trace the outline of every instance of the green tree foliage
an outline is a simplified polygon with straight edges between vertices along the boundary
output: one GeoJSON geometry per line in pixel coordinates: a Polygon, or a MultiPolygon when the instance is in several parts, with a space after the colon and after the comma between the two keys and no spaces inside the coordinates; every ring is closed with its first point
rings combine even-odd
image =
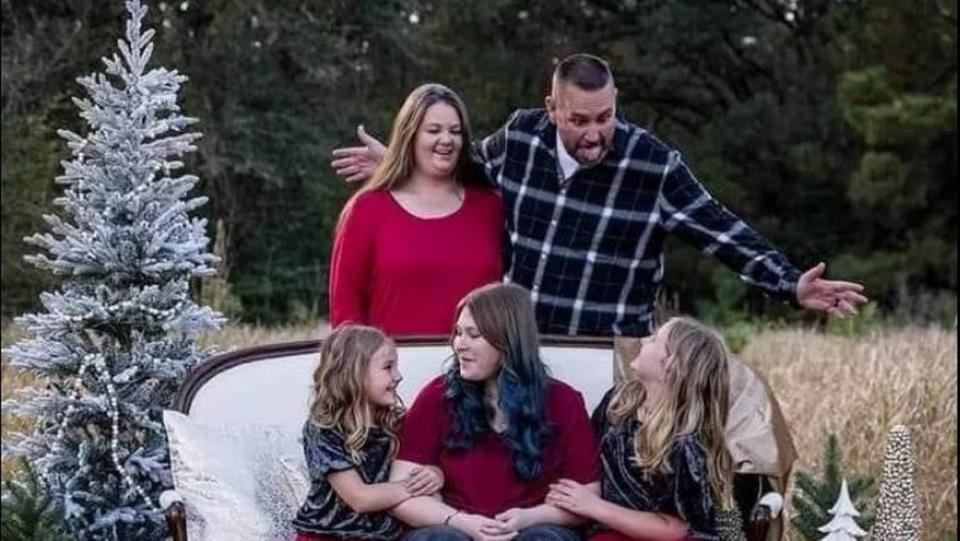
{"type": "Polygon", "coordinates": [[[62,510],[58,508],[27,460],[21,458],[19,471],[14,478],[3,481],[1,507],[0,532],[4,540],[21,541],[67,541],[69,538],[62,528],[63,521],[62,510]]]}
{"type": "Polygon", "coordinates": [[[893,304],[904,304],[911,292],[921,287],[956,290],[957,156],[956,2],[929,2],[907,3],[875,1],[860,14],[862,24],[846,38],[845,46],[860,53],[841,74],[838,95],[842,115],[860,139],[859,160],[847,184],[847,195],[856,210],[857,228],[862,234],[862,243],[845,254],[842,265],[866,277],[875,290],[891,292],[893,304]]]}
{"type": "MultiPolygon", "coordinates": [[[[805,268],[825,259],[830,274],[863,280],[885,309],[911,304],[918,290],[956,292],[956,1],[770,0],[552,0],[390,1],[218,0],[153,3],[160,61],[176,65],[191,78],[184,106],[202,120],[203,141],[191,167],[202,179],[211,224],[223,221],[231,292],[239,301],[242,320],[276,323],[324,314],[332,227],[350,190],[328,167],[330,149],[353,141],[356,123],[384,139],[403,97],[416,85],[433,80],[455,88],[469,105],[473,129],[480,136],[498,128],[514,108],[541,106],[553,62],[573,51],[591,51],[612,60],[623,114],[680,149],[709,190],[805,268]]],[[[49,148],[50,126],[74,123],[66,95],[76,91],[75,76],[89,72],[113,43],[107,36],[122,13],[120,3],[3,0],[3,263],[20,264],[19,230],[34,230],[35,204],[49,204],[50,168],[60,156],[49,148]]],[[[667,286],[684,309],[724,319],[749,315],[804,317],[781,304],[717,279],[720,264],[673,239],[668,245],[667,286]]],[[[39,289],[13,271],[3,270],[4,315],[30,308],[39,289]]]]}
{"type": "Polygon", "coordinates": [[[43,214],[53,210],[53,197],[58,191],[54,182],[60,162],[66,155],[53,126],[78,129],[79,123],[69,96],[79,88],[74,78],[90,72],[113,43],[104,25],[108,23],[115,25],[124,10],[121,1],[93,9],[100,3],[84,0],[67,3],[52,1],[15,2],[3,0],[0,23],[2,71],[0,86],[2,118],[2,133],[0,141],[0,197],[2,232],[2,295],[0,299],[2,318],[8,319],[36,306],[39,292],[49,288],[50,278],[39,275],[21,259],[29,250],[21,239],[41,228],[43,214]]]}
{"type": "Polygon", "coordinates": [[[867,501],[873,488],[874,481],[872,477],[851,476],[842,471],[842,458],[837,436],[831,433],[828,437],[824,450],[822,475],[818,478],[804,472],[797,472],[796,483],[797,490],[792,499],[794,515],[790,522],[805,540],[816,541],[825,537],[817,528],[829,522],[832,516],[827,512],[835,503],[840,493],[842,481],[846,476],[851,501],[861,514],[856,521],[864,530],[869,530],[874,519],[873,514],[865,509],[867,501]]]}
{"type": "Polygon", "coordinates": [[[350,138],[351,129],[363,111],[344,106],[351,102],[362,107],[378,84],[370,64],[393,66],[396,10],[389,2],[363,8],[352,2],[225,1],[168,6],[162,11],[167,31],[162,48],[176,52],[173,60],[192,76],[185,106],[205,121],[197,166],[213,204],[211,211],[223,222],[231,243],[226,248],[233,294],[241,301],[244,319],[268,323],[279,323],[295,314],[320,315],[326,312],[327,262],[336,215],[348,189],[329,172],[329,150],[350,138]],[[384,53],[373,60],[363,54],[373,46],[384,53]]]}
{"type": "Polygon", "coordinates": [[[44,115],[40,114],[18,116],[2,124],[2,143],[0,150],[0,173],[2,177],[0,204],[2,208],[2,242],[0,249],[2,256],[2,315],[6,318],[16,315],[17,310],[33,305],[39,293],[51,283],[46,276],[38,276],[34,268],[22,259],[28,252],[28,247],[22,242],[22,238],[35,232],[42,224],[42,214],[52,211],[51,202],[54,196],[54,178],[58,173],[57,169],[61,146],[54,138],[55,134],[46,123],[44,115]]]}

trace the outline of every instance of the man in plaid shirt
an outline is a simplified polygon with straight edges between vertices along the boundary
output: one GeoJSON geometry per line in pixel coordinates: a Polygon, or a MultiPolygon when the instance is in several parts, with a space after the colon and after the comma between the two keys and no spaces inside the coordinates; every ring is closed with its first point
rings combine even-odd
{"type": "MultiPolygon", "coordinates": [[[[749,226],[714,199],[692,173],[680,154],[644,129],[626,121],[616,113],[616,87],[607,63],[594,55],[576,54],[562,61],[556,68],[545,109],[516,110],[500,130],[475,144],[474,160],[502,192],[510,251],[504,279],[530,289],[541,333],[633,337],[615,340],[620,362],[628,362],[639,350],[639,339],[654,331],[654,301],[663,280],[663,250],[666,234],[674,233],[725,264],[767,294],[805,308],[842,316],[856,314],[856,305],[867,301],[859,284],[822,279],[823,263],[803,273],[749,226]]],[[[369,177],[384,147],[359,128],[358,133],[365,146],[334,150],[334,169],[350,181],[369,177]]]]}

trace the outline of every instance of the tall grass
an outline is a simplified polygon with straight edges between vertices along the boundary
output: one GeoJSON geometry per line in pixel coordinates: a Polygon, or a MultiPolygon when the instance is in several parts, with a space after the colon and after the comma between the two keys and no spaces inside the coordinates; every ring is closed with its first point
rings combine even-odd
{"type": "Polygon", "coordinates": [[[875,475],[879,484],[887,432],[894,424],[905,424],[911,432],[916,469],[915,481],[923,514],[925,539],[957,538],[957,335],[955,329],[929,328],[903,328],[874,331],[861,336],[845,337],[800,329],[763,331],[742,352],[743,359],[768,377],[789,422],[800,457],[795,469],[820,472],[823,445],[829,432],[836,432],[842,447],[844,471],[875,475]]]}
{"type": "MultiPolygon", "coordinates": [[[[845,471],[880,476],[887,431],[894,424],[905,424],[912,432],[916,469],[916,483],[924,519],[924,539],[956,539],[957,508],[957,335],[955,327],[881,328],[860,336],[826,334],[807,329],[766,329],[755,334],[740,356],[749,364],[765,375],[779,398],[801,456],[794,469],[817,471],[827,433],[836,432],[840,438],[845,471]]],[[[314,338],[324,335],[329,330],[324,322],[311,325],[274,329],[251,326],[231,326],[218,333],[205,336],[200,342],[223,351],[261,344],[314,338]]],[[[40,384],[36,379],[9,368],[3,359],[2,396],[7,399],[16,388],[40,384]]],[[[30,428],[27,422],[3,416],[3,435],[30,428]]],[[[2,330],[3,348],[23,336],[13,327],[2,330]]],[[[4,461],[3,476],[9,475],[8,464],[4,461]]]]}
{"type": "Polygon", "coordinates": [[[329,326],[326,321],[320,321],[316,323],[304,325],[272,328],[253,325],[241,324],[227,326],[219,332],[206,334],[200,338],[199,345],[212,347],[218,352],[222,352],[265,344],[321,338],[329,332],[329,326]]]}
{"type": "MultiPolygon", "coordinates": [[[[37,386],[42,384],[38,379],[18,370],[9,368],[7,356],[5,351],[2,356],[2,374],[0,374],[0,401],[13,397],[17,389],[33,386],[37,386]]],[[[0,431],[3,441],[7,441],[8,434],[30,431],[30,423],[29,419],[18,418],[4,411],[2,415],[2,427],[0,431]]],[[[13,325],[4,325],[0,334],[0,339],[4,350],[9,346],[26,337],[20,329],[13,325]]],[[[7,479],[14,470],[16,461],[8,460],[4,455],[0,469],[1,479],[7,479]]]]}

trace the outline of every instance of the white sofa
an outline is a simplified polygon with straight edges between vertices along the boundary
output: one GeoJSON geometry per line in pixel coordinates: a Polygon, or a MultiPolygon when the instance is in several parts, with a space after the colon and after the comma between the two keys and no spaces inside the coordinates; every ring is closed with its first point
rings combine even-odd
{"type": "MultiPolygon", "coordinates": [[[[319,340],[261,346],[219,355],[194,368],[187,377],[170,410],[164,413],[170,448],[175,490],[164,494],[162,502],[174,541],[188,538],[192,541],[224,539],[241,540],[291,539],[290,521],[306,494],[309,483],[299,438],[309,403],[313,369],[316,365],[319,340]]],[[[544,337],[542,355],[553,376],[572,385],[582,393],[590,413],[613,383],[612,340],[604,338],[544,337]]],[[[398,339],[399,366],[404,378],[397,392],[408,406],[425,383],[443,372],[452,352],[444,337],[398,339]]]]}

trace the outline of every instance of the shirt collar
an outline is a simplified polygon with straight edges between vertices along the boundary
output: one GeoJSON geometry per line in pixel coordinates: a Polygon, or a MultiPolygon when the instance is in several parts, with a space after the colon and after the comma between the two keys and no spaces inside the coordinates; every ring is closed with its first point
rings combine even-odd
{"type": "Polygon", "coordinates": [[[568,180],[576,173],[580,166],[579,162],[569,154],[560,138],[559,132],[557,130],[556,137],[556,141],[557,157],[561,171],[563,176],[563,180],[568,180]]]}

